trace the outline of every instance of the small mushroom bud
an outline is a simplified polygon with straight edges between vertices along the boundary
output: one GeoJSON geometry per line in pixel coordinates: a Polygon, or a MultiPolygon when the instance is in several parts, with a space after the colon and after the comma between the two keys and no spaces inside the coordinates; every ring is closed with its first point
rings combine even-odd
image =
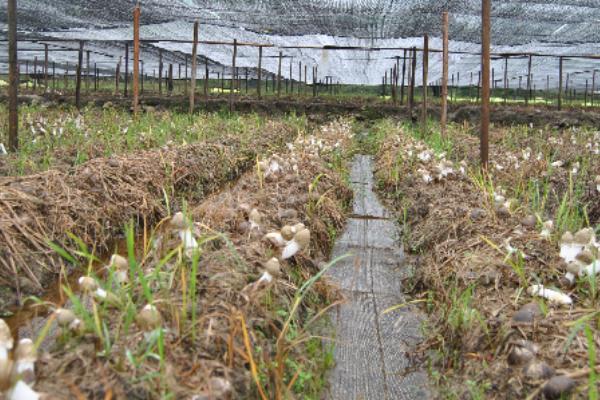
{"type": "Polygon", "coordinates": [[[543,315],[542,311],[538,303],[534,302],[526,304],[522,307],[513,315],[512,319],[514,322],[529,323],[533,323],[535,319],[542,317],[543,315]]]}
{"type": "Polygon", "coordinates": [[[142,330],[147,332],[152,331],[160,327],[162,323],[162,318],[160,313],[154,305],[148,304],[137,314],[136,321],[138,325],[142,330]]]}
{"type": "Polygon", "coordinates": [[[572,243],[574,240],[574,238],[571,232],[570,231],[566,231],[562,236],[561,239],[561,243],[572,243]]]}
{"type": "Polygon", "coordinates": [[[266,263],[265,264],[265,270],[271,275],[276,278],[277,278],[282,275],[281,274],[281,266],[279,260],[276,258],[272,258],[266,263]]]}
{"type": "Polygon", "coordinates": [[[537,222],[537,218],[533,215],[530,214],[523,218],[521,222],[523,226],[530,227],[535,227],[535,226],[537,222]]]}
{"type": "Polygon", "coordinates": [[[304,229],[300,231],[294,236],[294,240],[299,244],[301,249],[304,249],[308,247],[310,243],[310,232],[308,229],[304,229]]]}
{"type": "Polygon", "coordinates": [[[9,327],[3,319],[0,319],[0,359],[6,358],[6,353],[13,348],[14,342],[11,332],[9,327]]]}
{"type": "Polygon", "coordinates": [[[545,362],[536,360],[531,360],[523,369],[523,375],[532,380],[546,380],[551,378],[555,374],[555,370],[545,362]]]}
{"type": "Polygon", "coordinates": [[[577,232],[574,237],[574,242],[577,244],[581,245],[585,245],[590,244],[593,238],[594,234],[594,233],[593,229],[589,228],[584,228],[577,232]]]}
{"type": "Polygon", "coordinates": [[[98,284],[94,278],[86,276],[87,277],[80,277],[78,281],[80,287],[83,292],[86,293],[92,292],[98,289],[98,284]]]}
{"type": "Polygon", "coordinates": [[[302,223],[298,223],[293,226],[293,233],[295,234],[301,231],[302,230],[306,229],[306,226],[302,223]]]}
{"type": "Polygon", "coordinates": [[[251,227],[251,229],[259,229],[262,224],[262,216],[258,210],[256,209],[252,209],[249,215],[248,219],[250,223],[251,227]]]}
{"type": "Polygon", "coordinates": [[[576,386],[576,382],[571,378],[567,376],[563,375],[558,375],[550,379],[543,387],[542,391],[546,399],[553,400],[562,398],[573,390],[576,386]]]}
{"type": "Polygon", "coordinates": [[[177,230],[180,230],[188,228],[188,222],[186,219],[185,215],[181,212],[177,212],[177,213],[173,215],[169,222],[170,227],[177,230]]]}
{"type": "Polygon", "coordinates": [[[85,326],[83,322],[79,319],[75,318],[69,325],[68,327],[71,332],[76,335],[82,335],[85,331],[85,326]]]}
{"type": "Polygon", "coordinates": [[[20,340],[15,350],[13,370],[13,380],[15,381],[20,379],[30,384],[35,382],[35,363],[37,360],[37,353],[33,340],[26,338],[20,340]]]}
{"type": "Polygon", "coordinates": [[[68,327],[76,318],[75,314],[71,311],[72,310],[61,308],[59,308],[54,312],[56,316],[57,324],[62,327],[68,327]]]}
{"type": "Polygon", "coordinates": [[[588,265],[593,263],[594,261],[594,257],[591,251],[590,251],[586,249],[579,253],[576,257],[576,261],[578,261],[584,265],[588,265]]]}
{"type": "Polygon", "coordinates": [[[535,344],[529,341],[525,340],[520,340],[515,343],[508,356],[507,360],[509,364],[514,365],[521,365],[525,364],[534,359],[540,348],[535,344]]]}
{"type": "Polygon", "coordinates": [[[117,254],[113,254],[110,260],[110,262],[109,266],[113,266],[118,270],[127,270],[129,267],[129,263],[127,259],[117,254]]]}
{"type": "Polygon", "coordinates": [[[292,240],[292,239],[294,235],[294,229],[292,226],[286,225],[280,231],[283,238],[287,241],[292,240]]]}

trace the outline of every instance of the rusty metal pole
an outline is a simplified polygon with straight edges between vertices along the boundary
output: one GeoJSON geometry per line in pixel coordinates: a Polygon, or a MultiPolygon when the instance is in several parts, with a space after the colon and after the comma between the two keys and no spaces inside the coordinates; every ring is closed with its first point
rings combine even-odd
{"type": "Polygon", "coordinates": [[[79,41],[78,63],[76,73],[76,101],[75,101],[77,110],[81,108],[81,91],[82,77],[83,57],[84,41],[79,41]]]}
{"type": "Polygon", "coordinates": [[[191,72],[191,77],[189,97],[189,103],[190,107],[189,110],[190,114],[194,114],[195,104],[195,90],[197,71],[197,50],[198,42],[199,26],[199,22],[195,20],[193,31],[192,61],[191,72]]]}
{"type": "Polygon", "coordinates": [[[427,133],[428,100],[428,76],[429,54],[429,41],[428,34],[424,35],[423,53],[422,80],[423,80],[422,85],[423,89],[422,94],[422,112],[421,119],[422,129],[422,133],[427,133]]]}
{"type": "Polygon", "coordinates": [[[278,65],[277,84],[277,97],[280,97],[281,93],[281,79],[282,59],[282,53],[280,50],[278,60],[278,65]]]}
{"type": "Polygon", "coordinates": [[[562,99],[563,79],[563,58],[561,55],[559,58],[559,78],[558,97],[557,101],[558,105],[559,112],[562,108],[562,99]]]}
{"type": "Polygon", "coordinates": [[[449,44],[449,21],[448,12],[444,12],[442,16],[443,46],[443,70],[442,74],[441,103],[441,135],[444,139],[447,135],[447,98],[448,88],[449,54],[448,50],[449,44]]]}
{"type": "Polygon", "coordinates": [[[480,149],[481,165],[484,170],[487,170],[489,161],[489,143],[488,139],[489,135],[490,113],[490,58],[491,4],[491,0],[482,0],[482,85],[481,126],[480,149]]]}
{"type": "Polygon", "coordinates": [[[133,87],[133,111],[136,116],[139,111],[139,91],[140,47],[140,16],[141,10],[139,1],[134,9],[133,45],[134,43],[133,87]]]}
{"type": "Polygon", "coordinates": [[[8,28],[8,37],[9,47],[8,51],[9,65],[9,77],[8,100],[9,121],[8,140],[8,150],[14,152],[18,151],[19,144],[18,137],[18,75],[17,42],[17,9],[16,0],[8,0],[7,8],[8,28]]]}
{"type": "Polygon", "coordinates": [[[400,105],[404,105],[404,94],[406,66],[406,58],[407,50],[403,48],[403,59],[402,72],[402,76],[400,90],[400,105]]]}
{"type": "Polygon", "coordinates": [[[232,112],[234,108],[234,102],[235,82],[236,61],[237,55],[237,39],[234,39],[233,42],[232,68],[232,75],[230,92],[229,101],[229,111],[232,112]]]}

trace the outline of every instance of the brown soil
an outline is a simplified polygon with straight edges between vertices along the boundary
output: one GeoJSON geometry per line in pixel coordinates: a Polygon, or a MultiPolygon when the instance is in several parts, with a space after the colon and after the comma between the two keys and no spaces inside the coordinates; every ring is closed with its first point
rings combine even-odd
{"type": "MultiPolygon", "coordinates": [[[[519,186],[531,178],[543,176],[548,167],[546,159],[537,160],[536,155],[539,150],[565,161],[564,168],[555,168],[549,187],[547,215],[539,215],[540,220],[532,227],[523,224],[523,218],[532,212],[523,204],[515,203],[508,213],[498,211],[489,195],[476,185],[471,172],[466,174],[458,173],[459,164],[454,164],[455,174],[440,180],[435,180],[435,159],[423,163],[416,156],[428,147],[397,131],[385,141],[379,153],[377,177],[381,185],[381,194],[405,223],[406,242],[413,255],[414,275],[410,280],[413,295],[426,303],[430,318],[426,329],[432,334],[424,350],[431,350],[432,363],[439,374],[438,383],[448,395],[469,398],[475,397],[474,391],[464,385],[470,381],[487,398],[538,398],[545,379],[529,379],[522,371],[523,365],[507,363],[507,356],[521,339],[527,339],[541,347],[536,359],[546,362],[558,372],[578,377],[578,396],[584,398],[587,394],[585,386],[589,373],[585,373],[588,351],[583,331],[576,332],[572,344],[568,338],[577,319],[597,309],[597,301],[584,289],[561,288],[574,298],[575,306],[571,309],[553,306],[533,298],[524,291],[530,284],[543,283],[549,287],[561,287],[560,281],[565,272],[557,243],[560,231],[550,241],[540,236],[541,222],[552,217],[569,185],[569,172],[577,160],[590,159],[589,170],[580,172],[588,185],[581,204],[587,204],[591,227],[600,223],[598,194],[593,183],[595,175],[600,174],[600,157],[588,155],[587,140],[575,131],[563,131],[554,138],[562,140],[560,147],[548,141],[548,133],[529,134],[517,139],[515,148],[506,147],[506,130],[497,130],[492,134],[490,158],[494,161],[490,169],[496,189],[505,188],[508,198],[525,189],[519,186]],[[517,323],[511,318],[523,305],[533,301],[538,301],[547,312],[532,323],[517,323]],[[524,269],[528,282],[523,282],[510,263],[518,263],[517,255],[508,256],[508,243],[525,254],[524,269]],[[525,162],[521,157],[519,168],[510,167],[509,156],[518,157],[530,145],[533,155],[525,162]],[[426,184],[419,168],[428,168],[435,181],[426,184]],[[579,138],[576,144],[571,143],[571,136],[579,138]],[[407,157],[407,149],[412,149],[412,155],[407,157]],[[502,170],[496,169],[496,163],[502,166],[502,170]]],[[[452,131],[454,162],[466,159],[470,168],[476,168],[478,156],[477,137],[452,131]]],[[[598,337],[597,325],[592,324],[596,341],[598,337]]]]}
{"type": "Polygon", "coordinates": [[[236,178],[254,163],[257,155],[279,148],[292,139],[296,133],[291,127],[273,122],[257,135],[252,144],[244,143],[236,135],[186,146],[140,152],[112,158],[98,158],[76,167],[63,170],[54,170],[30,176],[0,178],[0,230],[2,237],[0,241],[0,281],[3,286],[15,289],[13,295],[4,294],[0,307],[1,311],[15,299],[14,295],[26,295],[40,292],[60,271],[61,263],[47,241],[53,241],[69,249],[75,245],[66,235],[71,232],[85,243],[94,243],[98,252],[105,251],[110,239],[120,233],[124,224],[133,219],[137,224],[148,226],[168,214],[164,197],[168,197],[171,208],[178,208],[182,198],[198,201],[227,182],[236,178]]]}

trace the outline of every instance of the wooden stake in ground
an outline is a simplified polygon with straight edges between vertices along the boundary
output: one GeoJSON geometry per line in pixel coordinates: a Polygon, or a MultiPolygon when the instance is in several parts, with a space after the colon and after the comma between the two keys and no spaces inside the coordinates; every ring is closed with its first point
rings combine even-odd
{"type": "Polygon", "coordinates": [[[192,59],[191,75],[190,90],[189,96],[190,110],[189,109],[190,114],[194,114],[195,104],[195,90],[197,70],[197,53],[198,39],[199,23],[197,20],[194,24],[193,33],[192,59]]]}
{"type": "Polygon", "coordinates": [[[208,105],[209,85],[210,74],[209,70],[208,57],[205,58],[205,64],[204,62],[205,68],[204,78],[203,91],[205,104],[208,105]]]}
{"type": "Polygon", "coordinates": [[[489,135],[490,113],[490,58],[491,4],[491,0],[482,0],[482,88],[481,126],[480,147],[481,167],[487,171],[489,159],[489,143],[488,139],[489,135]]]}
{"type": "Polygon", "coordinates": [[[124,97],[128,96],[129,73],[129,42],[125,42],[125,60],[124,81],[124,97]]]}
{"type": "Polygon", "coordinates": [[[139,1],[134,9],[134,25],[133,29],[134,49],[133,81],[133,111],[136,115],[139,111],[139,84],[140,50],[140,15],[141,11],[140,4],[139,1]]]}
{"type": "Polygon", "coordinates": [[[277,85],[277,97],[280,97],[281,93],[281,83],[282,63],[282,52],[279,52],[278,63],[277,85]]]}
{"type": "Polygon", "coordinates": [[[76,108],[79,109],[81,108],[81,89],[82,77],[83,57],[84,41],[79,41],[78,63],[76,73],[76,91],[75,95],[76,101],[76,108]]]}
{"type": "Polygon", "coordinates": [[[591,106],[594,107],[594,99],[596,87],[596,74],[597,70],[593,70],[592,78],[591,97],[591,106]]]}
{"type": "Polygon", "coordinates": [[[403,49],[403,59],[402,72],[402,76],[400,90],[400,104],[403,105],[404,103],[404,93],[405,81],[406,65],[406,61],[407,49],[403,49]]]}
{"type": "Polygon", "coordinates": [[[441,134],[444,139],[447,134],[447,105],[448,83],[448,70],[449,56],[448,52],[449,32],[449,23],[448,12],[444,12],[442,16],[443,46],[443,61],[442,59],[443,67],[442,77],[441,100],[441,134]]]}
{"type": "Polygon", "coordinates": [[[527,87],[526,106],[532,99],[532,71],[531,73],[532,67],[532,56],[530,53],[528,56],[528,68],[527,83],[527,87]]]}
{"type": "Polygon", "coordinates": [[[503,103],[505,104],[507,103],[508,93],[509,80],[508,79],[508,56],[504,56],[504,96],[503,103]]]}
{"type": "Polygon", "coordinates": [[[259,45],[258,69],[257,72],[257,95],[260,100],[261,97],[261,91],[262,67],[262,61],[263,47],[259,45]]]}
{"type": "Polygon", "coordinates": [[[559,57],[559,78],[558,97],[557,101],[558,103],[558,110],[560,111],[562,107],[562,100],[563,80],[563,56],[559,57]]]}
{"type": "MultiPolygon", "coordinates": [[[[48,44],[44,44],[44,74],[45,88],[45,92],[48,92],[48,63],[49,59],[48,48],[48,44]]],[[[88,53],[88,70],[89,68],[89,51],[88,53]]]]}
{"type": "Polygon", "coordinates": [[[229,111],[232,112],[234,108],[234,93],[236,89],[235,80],[236,63],[237,53],[237,39],[234,39],[233,44],[232,67],[232,74],[230,91],[229,100],[229,111]]]}
{"type": "Polygon", "coordinates": [[[163,74],[163,54],[162,49],[159,49],[159,63],[158,76],[159,94],[162,94],[163,74]]]}
{"type": "Polygon", "coordinates": [[[118,63],[117,63],[115,75],[115,96],[118,96],[119,94],[120,73],[121,59],[122,58],[120,58],[118,63]]]}
{"type": "Polygon", "coordinates": [[[423,79],[422,85],[423,89],[422,94],[422,105],[421,124],[422,132],[427,134],[428,96],[428,70],[429,48],[429,41],[428,34],[424,34],[423,57],[423,64],[422,69],[423,75],[422,79],[423,79]]]}
{"type": "Polygon", "coordinates": [[[9,50],[8,48],[9,68],[8,109],[9,113],[8,148],[9,151],[17,152],[19,146],[18,137],[18,75],[17,42],[17,9],[16,0],[8,0],[7,8],[8,28],[8,34],[9,50]]]}
{"type": "Polygon", "coordinates": [[[416,56],[417,52],[416,47],[412,47],[412,56],[410,74],[410,82],[408,98],[409,110],[409,118],[412,120],[414,104],[415,85],[416,65],[416,56]]]}

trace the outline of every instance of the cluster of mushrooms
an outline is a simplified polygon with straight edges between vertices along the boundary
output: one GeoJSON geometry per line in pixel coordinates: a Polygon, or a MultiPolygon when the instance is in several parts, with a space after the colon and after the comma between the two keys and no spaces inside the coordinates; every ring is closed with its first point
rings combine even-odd
{"type": "Polygon", "coordinates": [[[35,346],[31,339],[27,338],[20,339],[16,345],[9,327],[3,319],[0,319],[0,398],[4,398],[8,400],[37,400],[41,398],[40,394],[36,393],[32,387],[35,383],[35,364],[37,360],[37,351],[35,346]]]}

